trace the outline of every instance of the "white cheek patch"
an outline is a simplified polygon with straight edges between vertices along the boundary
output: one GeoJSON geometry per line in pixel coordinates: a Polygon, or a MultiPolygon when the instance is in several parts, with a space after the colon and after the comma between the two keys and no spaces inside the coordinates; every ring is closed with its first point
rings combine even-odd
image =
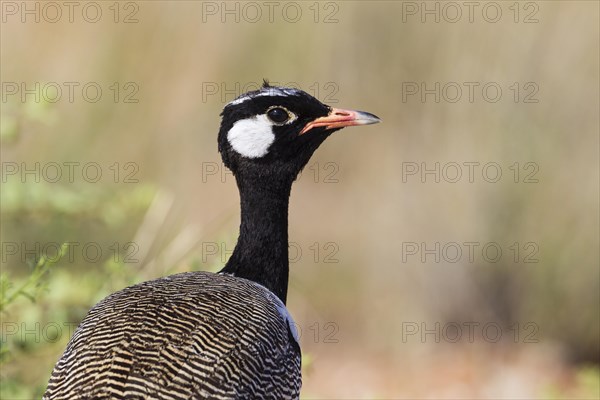
{"type": "Polygon", "coordinates": [[[235,122],[227,134],[227,138],[233,149],[241,155],[248,158],[257,158],[266,155],[270,146],[275,141],[275,136],[272,129],[272,123],[265,114],[235,122]]]}

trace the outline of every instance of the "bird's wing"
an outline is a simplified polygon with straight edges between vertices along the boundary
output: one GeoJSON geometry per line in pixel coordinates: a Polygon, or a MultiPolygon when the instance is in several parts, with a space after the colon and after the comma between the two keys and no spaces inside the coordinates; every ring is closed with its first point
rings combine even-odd
{"type": "Polygon", "coordinates": [[[205,273],[184,273],[130,287],[109,296],[94,307],[79,326],[52,374],[44,399],[106,399],[111,398],[134,399],[194,399],[297,398],[300,390],[300,351],[285,316],[261,286],[237,278],[205,273]]]}

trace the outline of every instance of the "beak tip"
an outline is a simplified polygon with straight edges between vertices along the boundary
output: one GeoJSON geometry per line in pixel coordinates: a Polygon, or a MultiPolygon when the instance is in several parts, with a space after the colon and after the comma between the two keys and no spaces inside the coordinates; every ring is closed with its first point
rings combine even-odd
{"type": "Polygon", "coordinates": [[[360,112],[357,112],[357,123],[358,121],[360,125],[367,125],[374,124],[378,123],[382,121],[379,117],[371,113],[362,111],[358,111],[360,112]]]}

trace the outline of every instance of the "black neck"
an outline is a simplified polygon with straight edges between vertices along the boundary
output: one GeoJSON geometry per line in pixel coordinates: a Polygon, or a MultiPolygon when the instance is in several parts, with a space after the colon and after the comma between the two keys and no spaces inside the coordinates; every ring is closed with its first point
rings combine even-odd
{"type": "Polygon", "coordinates": [[[241,207],[241,219],[239,239],[231,257],[221,272],[231,273],[236,276],[254,281],[264,286],[280,298],[285,305],[286,302],[289,270],[288,247],[288,209],[292,180],[248,179],[236,177],[240,193],[241,207]]]}

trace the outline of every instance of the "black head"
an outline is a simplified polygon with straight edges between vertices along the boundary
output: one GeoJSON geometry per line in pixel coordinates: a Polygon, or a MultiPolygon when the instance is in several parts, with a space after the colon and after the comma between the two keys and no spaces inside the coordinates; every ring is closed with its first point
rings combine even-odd
{"type": "Polygon", "coordinates": [[[222,121],[218,140],[220,152],[225,165],[237,176],[242,175],[246,177],[282,178],[293,181],[318,147],[331,133],[346,126],[371,124],[379,122],[378,118],[372,114],[349,110],[336,109],[322,103],[305,92],[297,89],[270,86],[266,83],[261,89],[244,94],[226,105],[222,113],[222,121]]]}

